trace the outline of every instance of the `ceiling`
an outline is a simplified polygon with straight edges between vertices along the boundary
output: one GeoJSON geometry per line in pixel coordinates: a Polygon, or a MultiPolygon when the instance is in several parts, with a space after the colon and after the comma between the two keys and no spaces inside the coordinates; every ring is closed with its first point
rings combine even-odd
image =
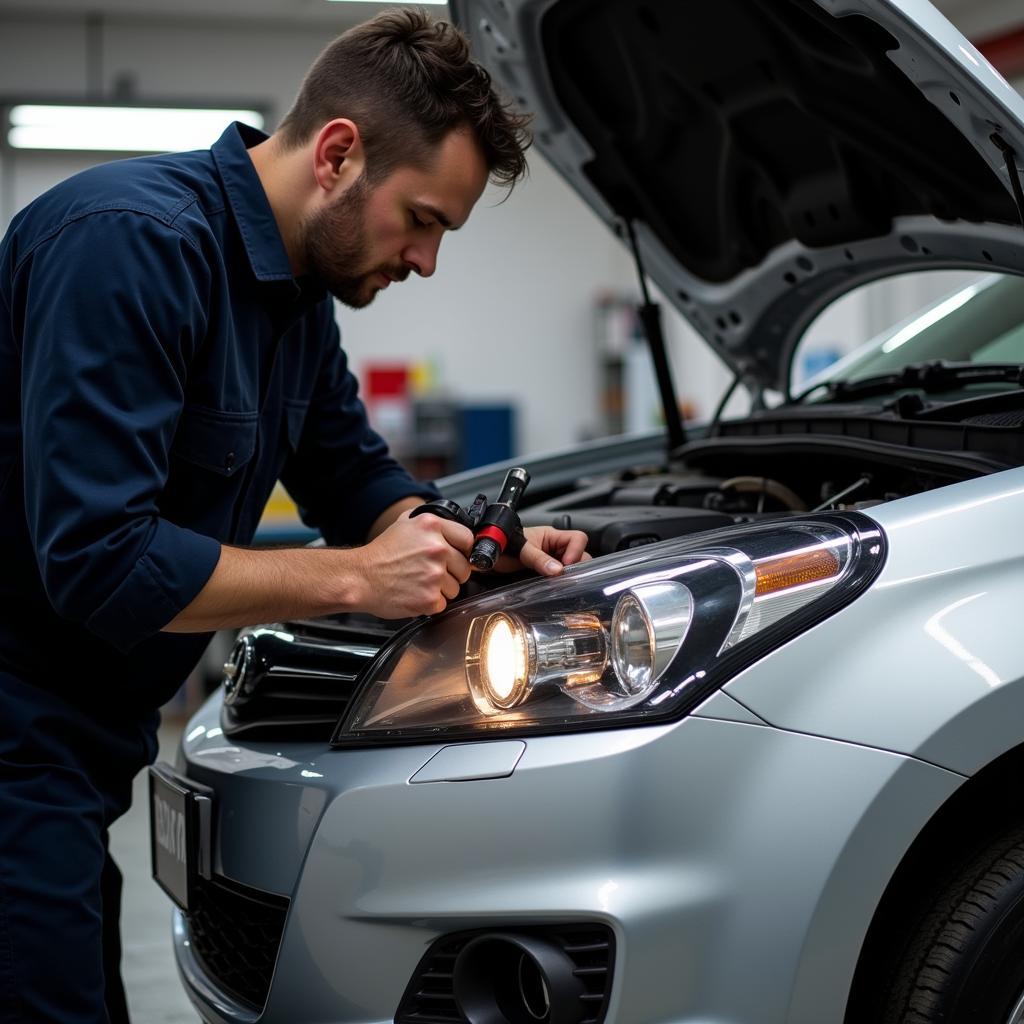
{"type": "MultiPolygon", "coordinates": [[[[266,22],[303,26],[330,25],[340,30],[364,20],[392,4],[384,2],[329,2],[325,0],[0,0],[0,17],[70,16],[78,19],[99,15],[111,20],[118,19],[166,21],[225,21],[266,22]]],[[[448,8],[439,5],[436,10],[443,13],[448,8]]]]}
{"type": "MultiPolygon", "coordinates": [[[[260,21],[304,25],[328,24],[337,29],[343,29],[372,15],[390,4],[373,2],[336,3],[325,0],[0,0],[0,17],[24,16],[37,18],[41,15],[84,17],[98,14],[111,18],[124,18],[134,20],[169,20],[260,21]]],[[[1019,0],[932,0],[970,38],[982,39],[1024,26],[1024,7],[1019,0]]],[[[447,9],[440,5],[436,10],[441,13],[447,9]]]]}
{"type": "Polygon", "coordinates": [[[965,35],[974,40],[982,40],[1024,27],[1024,8],[1019,0],[937,0],[931,0],[965,35]]]}

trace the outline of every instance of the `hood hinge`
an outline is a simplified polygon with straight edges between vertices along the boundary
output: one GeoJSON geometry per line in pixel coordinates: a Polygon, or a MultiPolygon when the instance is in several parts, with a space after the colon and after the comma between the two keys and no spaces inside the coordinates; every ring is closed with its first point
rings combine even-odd
{"type": "Polygon", "coordinates": [[[686,443],[686,435],[679,409],[666,350],[659,305],[651,302],[632,219],[626,219],[625,223],[636,266],[643,302],[637,310],[640,321],[647,339],[654,365],[667,430],[669,455],[686,443]]]}
{"type": "Polygon", "coordinates": [[[1002,153],[1005,162],[1022,227],[1024,227],[1024,184],[1022,184],[1022,171],[1017,167],[1015,149],[996,132],[991,136],[991,140],[1002,153]]]}

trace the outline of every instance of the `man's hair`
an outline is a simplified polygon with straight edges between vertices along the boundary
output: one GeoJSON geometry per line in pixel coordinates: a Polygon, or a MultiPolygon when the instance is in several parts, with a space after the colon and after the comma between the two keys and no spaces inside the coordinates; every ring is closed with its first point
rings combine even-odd
{"type": "Polygon", "coordinates": [[[287,149],[302,145],[329,120],[344,116],[357,124],[366,153],[368,178],[376,183],[402,165],[425,166],[442,140],[454,129],[470,129],[481,147],[492,182],[511,188],[526,172],[525,150],[529,146],[528,115],[516,111],[496,94],[487,71],[470,57],[467,37],[448,22],[435,21],[420,9],[389,10],[343,33],[326,48],[309,70],[293,107],[279,125],[278,136],[287,149]]]}

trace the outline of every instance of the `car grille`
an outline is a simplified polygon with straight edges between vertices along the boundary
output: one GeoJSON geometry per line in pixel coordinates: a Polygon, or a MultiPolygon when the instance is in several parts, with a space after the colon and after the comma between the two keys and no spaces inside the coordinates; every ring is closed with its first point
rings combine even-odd
{"type": "Polygon", "coordinates": [[[394,630],[393,623],[386,627],[369,616],[341,616],[333,620],[296,621],[242,632],[225,669],[225,696],[221,726],[230,737],[244,734],[251,739],[329,740],[337,723],[361,682],[362,675],[394,630]]]}
{"type": "Polygon", "coordinates": [[[988,426],[1011,427],[1020,427],[1024,422],[1024,411],[1020,410],[988,413],[973,416],[960,421],[966,424],[974,424],[988,426]]]}
{"type": "Polygon", "coordinates": [[[221,879],[202,882],[197,892],[196,905],[187,916],[189,936],[193,952],[210,978],[220,987],[242,1002],[261,1011],[266,1001],[282,936],[288,904],[287,899],[221,879]]]}
{"type": "MultiPolygon", "coordinates": [[[[503,931],[497,928],[446,936],[436,941],[421,961],[407,989],[395,1018],[395,1024],[469,1024],[458,1008],[453,989],[453,968],[459,953],[475,936],[503,931]]],[[[604,927],[587,924],[508,929],[518,934],[540,937],[559,946],[576,965],[575,975],[582,980],[585,986],[581,1024],[602,1024],[606,1013],[614,955],[614,941],[611,931],[604,927]]]]}

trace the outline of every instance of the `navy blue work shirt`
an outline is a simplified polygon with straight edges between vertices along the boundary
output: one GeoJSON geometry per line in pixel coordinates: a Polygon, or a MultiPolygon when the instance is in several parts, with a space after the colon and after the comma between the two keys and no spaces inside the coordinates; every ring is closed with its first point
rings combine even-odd
{"type": "Polygon", "coordinates": [[[385,443],[369,427],[342,349],[330,297],[317,281],[294,278],[272,211],[246,149],[266,136],[235,123],[210,150],[111,162],[72,177],[34,201],[13,220],[0,251],[0,671],[66,696],[118,708],[151,709],[168,698],[195,664],[210,636],[159,632],[199,593],[217,564],[221,543],[248,544],[278,477],[294,497],[307,524],[320,529],[330,544],[361,543],[378,514],[401,497],[434,494],[389,457],[385,443]]]}

